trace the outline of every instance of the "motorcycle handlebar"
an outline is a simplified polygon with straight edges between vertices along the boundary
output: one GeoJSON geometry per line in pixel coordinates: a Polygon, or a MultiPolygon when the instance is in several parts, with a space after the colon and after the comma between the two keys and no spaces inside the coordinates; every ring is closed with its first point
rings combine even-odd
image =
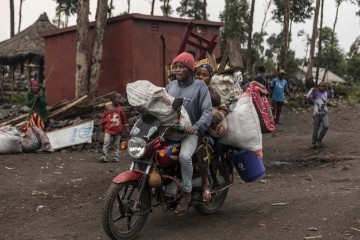
{"type": "Polygon", "coordinates": [[[194,135],[198,135],[198,131],[196,131],[192,134],[187,134],[185,130],[186,129],[179,129],[179,126],[175,125],[167,125],[169,126],[165,126],[165,130],[164,133],[170,129],[172,128],[173,129],[179,134],[194,135]]]}

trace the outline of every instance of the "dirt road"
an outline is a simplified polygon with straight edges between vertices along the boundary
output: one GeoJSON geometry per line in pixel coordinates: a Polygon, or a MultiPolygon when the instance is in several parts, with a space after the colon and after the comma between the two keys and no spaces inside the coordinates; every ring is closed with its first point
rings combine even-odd
{"type": "MultiPolygon", "coordinates": [[[[228,197],[223,207],[215,214],[208,216],[202,216],[193,209],[184,217],[175,217],[172,212],[162,213],[160,208],[156,208],[137,239],[240,239],[244,240],[265,239],[321,239],[325,240],[350,239],[360,239],[360,133],[360,125],[358,121],[360,110],[359,106],[346,105],[331,109],[330,119],[331,127],[324,141],[326,147],[318,150],[310,149],[311,127],[311,109],[298,111],[285,108],[282,121],[276,134],[264,135],[264,160],[267,167],[267,173],[263,180],[252,184],[246,184],[237,177],[235,185],[230,189],[228,197]]],[[[45,240],[56,239],[108,239],[102,229],[100,214],[104,195],[113,177],[120,171],[127,170],[129,163],[124,159],[119,163],[102,164],[98,162],[98,153],[88,151],[46,154],[0,155],[0,239],[41,239],[45,240]]]]}

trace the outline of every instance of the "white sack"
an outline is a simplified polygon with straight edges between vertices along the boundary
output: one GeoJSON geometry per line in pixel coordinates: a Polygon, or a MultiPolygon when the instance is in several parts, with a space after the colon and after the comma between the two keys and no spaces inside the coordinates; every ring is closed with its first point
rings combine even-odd
{"type": "Polygon", "coordinates": [[[21,143],[21,147],[23,152],[33,152],[40,148],[41,144],[36,135],[34,132],[32,127],[30,127],[25,134],[21,143]]]}
{"type": "Polygon", "coordinates": [[[126,84],[127,97],[129,104],[136,108],[140,108],[156,116],[161,122],[165,122],[175,118],[177,113],[172,110],[172,103],[174,98],[167,93],[164,88],[158,87],[146,80],[139,80],[132,83],[126,84]]]}
{"type": "Polygon", "coordinates": [[[239,71],[232,74],[215,74],[212,78],[209,84],[210,87],[216,89],[216,90],[219,94],[221,98],[225,101],[231,100],[238,97],[242,94],[242,90],[240,86],[240,84],[242,81],[242,73],[239,71]]]}
{"type": "MultiPolygon", "coordinates": [[[[207,133],[208,132],[210,136],[218,138],[219,137],[221,137],[225,135],[227,130],[227,122],[225,117],[218,125],[217,125],[213,127],[211,126],[207,129],[207,133]]],[[[213,113],[213,117],[218,111],[218,109],[213,108],[212,115],[213,113]]]]}
{"type": "Polygon", "coordinates": [[[7,126],[0,127],[0,154],[17,153],[23,152],[22,151],[21,145],[22,139],[20,132],[14,127],[9,125],[5,125],[7,126]]]}
{"type": "Polygon", "coordinates": [[[140,108],[148,113],[152,114],[158,118],[162,123],[164,125],[168,125],[179,124],[179,129],[183,129],[187,126],[191,126],[191,122],[187,112],[183,106],[181,110],[180,120],[178,117],[176,112],[172,109],[172,104],[175,98],[168,94],[164,88],[158,87],[146,80],[139,80],[132,83],[127,84],[126,89],[127,93],[127,97],[129,104],[136,108],[140,108]]]}
{"type": "Polygon", "coordinates": [[[249,150],[254,152],[262,149],[262,136],[260,124],[258,116],[254,105],[250,96],[245,92],[239,99],[233,112],[230,113],[226,118],[228,126],[226,134],[219,140],[224,144],[240,148],[249,150]]]}

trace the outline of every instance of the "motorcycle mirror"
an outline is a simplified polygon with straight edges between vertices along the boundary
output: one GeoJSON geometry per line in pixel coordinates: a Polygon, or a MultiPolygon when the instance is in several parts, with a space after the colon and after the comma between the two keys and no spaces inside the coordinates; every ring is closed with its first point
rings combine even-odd
{"type": "Polygon", "coordinates": [[[183,98],[175,98],[172,104],[172,109],[179,114],[182,106],[183,104],[183,98]]]}

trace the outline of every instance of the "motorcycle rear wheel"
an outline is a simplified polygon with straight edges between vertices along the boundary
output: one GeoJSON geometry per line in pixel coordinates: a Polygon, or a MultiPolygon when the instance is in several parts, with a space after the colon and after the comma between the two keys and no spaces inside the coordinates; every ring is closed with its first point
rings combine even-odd
{"type": "Polygon", "coordinates": [[[213,194],[212,197],[211,201],[209,203],[205,203],[197,205],[195,208],[198,212],[204,215],[208,215],[213,213],[220,208],[223,204],[227,196],[229,188],[226,189],[220,192],[213,194]]]}
{"type": "Polygon", "coordinates": [[[139,188],[137,181],[128,181],[120,184],[112,183],[106,194],[104,207],[102,213],[102,224],[106,233],[110,238],[115,240],[124,239],[133,239],[142,228],[148,216],[151,206],[151,197],[149,191],[145,190],[140,199],[139,207],[139,211],[134,211],[134,206],[138,193],[139,188]]]}
{"type": "MultiPolygon", "coordinates": [[[[219,192],[212,194],[212,197],[209,203],[202,203],[194,207],[200,213],[204,215],[208,215],[213,213],[220,208],[223,204],[227,196],[229,188],[227,188],[219,192]]],[[[227,162],[213,162],[214,166],[213,165],[217,180],[219,184],[223,184],[229,181],[229,166],[225,163],[227,162]]]]}

